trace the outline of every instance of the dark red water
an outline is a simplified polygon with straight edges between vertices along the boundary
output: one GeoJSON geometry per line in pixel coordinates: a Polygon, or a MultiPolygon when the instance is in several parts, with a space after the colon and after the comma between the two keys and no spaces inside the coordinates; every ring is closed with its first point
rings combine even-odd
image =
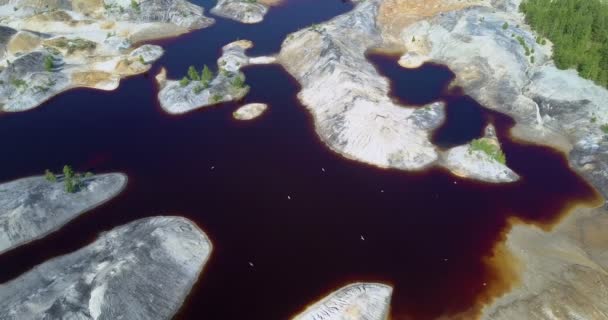
{"type": "MultiPolygon", "coordinates": [[[[0,115],[0,149],[8,151],[1,157],[0,182],[41,173],[47,168],[58,170],[67,162],[79,170],[102,172],[123,171],[131,178],[125,192],[110,202],[82,216],[50,236],[0,256],[0,281],[8,281],[49,258],[76,250],[94,240],[98,233],[143,217],[164,214],[182,215],[195,221],[215,243],[212,259],[177,319],[287,319],[324,294],[352,281],[381,281],[395,286],[392,304],[393,319],[426,319],[470,309],[496,274],[481,261],[491,251],[509,215],[537,222],[551,222],[570,203],[595,200],[595,192],[569,169],[562,155],[549,149],[514,143],[505,135],[512,122],[506,117],[495,120],[510,167],[523,177],[520,182],[504,185],[490,185],[456,178],[441,169],[415,173],[380,169],[340,158],[319,142],[308,114],[295,97],[299,87],[287,73],[280,66],[250,67],[245,72],[252,90],[243,102],[267,102],[271,107],[268,113],[253,122],[237,123],[230,116],[239,104],[225,104],[179,116],[168,116],[158,107],[151,75],[124,80],[119,89],[110,93],[79,89],[59,96],[31,112],[0,115]]],[[[239,37],[255,40],[256,54],[276,51],[285,33],[344,12],[351,5],[331,0],[287,0],[283,7],[273,9],[263,25],[244,26],[220,19],[215,26],[166,43],[167,54],[155,68],[166,65],[173,77],[181,76],[189,65],[214,64],[221,46],[239,37]]]]}

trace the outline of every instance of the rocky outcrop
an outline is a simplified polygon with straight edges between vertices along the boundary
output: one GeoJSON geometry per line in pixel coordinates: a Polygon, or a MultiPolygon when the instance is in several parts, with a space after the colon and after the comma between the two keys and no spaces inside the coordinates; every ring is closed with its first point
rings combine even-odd
{"type": "Polygon", "coordinates": [[[233,116],[236,120],[240,120],[245,121],[252,120],[260,116],[267,110],[268,106],[262,103],[251,103],[243,106],[239,108],[233,112],[233,116]]]}
{"type": "Polygon", "coordinates": [[[11,28],[4,26],[0,26],[0,59],[4,58],[6,54],[8,44],[11,39],[17,32],[17,31],[11,28]]]}
{"type": "Polygon", "coordinates": [[[138,23],[162,23],[188,29],[196,29],[205,27],[211,24],[214,20],[204,16],[204,9],[185,0],[81,0],[42,1],[14,0],[7,4],[10,13],[23,17],[48,18],[55,20],[60,16],[62,21],[77,21],[84,16],[93,20],[124,21],[138,23]]]}
{"type": "Polygon", "coordinates": [[[596,320],[605,319],[608,314],[608,257],[606,249],[608,245],[608,237],[605,231],[608,226],[608,216],[603,209],[591,209],[579,208],[551,231],[544,231],[535,227],[520,225],[514,226],[507,236],[506,246],[519,262],[521,269],[519,283],[509,292],[484,308],[481,319],[488,320],[506,320],[517,319],[540,320],[563,319],[581,319],[596,320]]]}
{"type": "Polygon", "coordinates": [[[572,70],[567,71],[559,70],[550,65],[537,68],[533,74],[530,82],[524,89],[524,95],[533,100],[538,106],[538,123],[532,127],[538,131],[546,130],[564,136],[573,146],[569,154],[570,163],[602,192],[603,196],[608,198],[608,140],[606,140],[606,126],[608,122],[608,90],[577,76],[576,72],[572,70]]]}
{"type": "Polygon", "coordinates": [[[146,72],[152,63],[163,55],[162,47],[150,45],[133,48],[133,43],[177,35],[192,29],[206,27],[214,20],[204,17],[202,8],[182,0],[160,1],[98,1],[70,0],[54,2],[46,2],[18,0],[0,6],[0,21],[4,26],[0,31],[0,111],[22,111],[34,108],[54,95],[73,88],[86,87],[107,90],[112,90],[118,87],[121,78],[146,72]]]}
{"type": "Polygon", "coordinates": [[[397,105],[389,95],[389,84],[366,59],[365,53],[368,49],[382,46],[385,42],[382,36],[382,29],[375,23],[382,0],[362,1],[353,11],[320,25],[316,25],[289,35],[282,46],[279,61],[303,85],[298,97],[313,115],[317,134],[330,148],[346,157],[383,167],[407,170],[418,170],[434,165],[442,165],[450,169],[467,167],[473,172],[468,176],[490,182],[509,182],[515,179],[517,175],[503,175],[509,169],[491,159],[480,159],[472,157],[449,157],[450,162],[446,163],[429,139],[430,132],[438,127],[443,119],[443,104],[436,103],[420,108],[397,105]],[[453,161],[467,161],[461,165],[453,161]]]}
{"type": "MultiPolygon", "coordinates": [[[[486,106],[512,116],[518,124],[514,132],[519,138],[541,144],[548,144],[568,153],[570,164],[587,178],[605,197],[608,193],[607,152],[604,125],[608,123],[607,112],[608,91],[580,77],[572,70],[558,70],[551,60],[551,44],[543,45],[536,43],[537,35],[528,27],[518,11],[519,0],[493,0],[442,12],[412,15],[408,23],[399,30],[386,26],[381,29],[392,31],[392,37],[385,37],[394,45],[401,45],[406,51],[402,59],[405,65],[413,64],[417,61],[431,61],[446,64],[457,76],[456,84],[463,87],[465,92],[486,106]]],[[[604,319],[608,313],[607,295],[608,285],[606,251],[608,240],[604,235],[607,222],[605,209],[578,208],[550,231],[527,225],[514,225],[506,236],[506,249],[516,258],[520,281],[508,292],[484,308],[481,318],[488,320],[527,319],[536,320],[563,319],[604,319]]],[[[408,0],[390,0],[404,3],[408,0]]]]}
{"type": "Polygon", "coordinates": [[[261,22],[268,11],[268,7],[261,3],[255,1],[243,0],[218,0],[217,4],[211,11],[213,14],[240,22],[249,24],[261,22]]]}
{"type": "Polygon", "coordinates": [[[184,0],[136,0],[132,1],[120,0],[104,0],[105,15],[120,20],[148,22],[158,22],[171,24],[188,29],[198,29],[206,27],[213,23],[213,19],[208,18],[204,16],[204,9],[201,7],[184,0]]]}
{"type": "Polygon", "coordinates": [[[466,145],[456,147],[447,151],[445,155],[445,165],[456,175],[467,178],[471,178],[498,183],[512,182],[518,180],[519,176],[505,165],[506,158],[503,152],[495,132],[494,127],[490,125],[485,129],[486,133],[484,137],[475,140],[466,145]]]}
{"type": "MultiPolygon", "coordinates": [[[[512,116],[518,122],[514,134],[525,140],[555,146],[568,153],[570,163],[600,190],[604,196],[608,195],[607,141],[605,137],[608,126],[608,91],[580,77],[573,70],[557,70],[551,60],[551,44],[541,45],[536,42],[537,35],[530,29],[517,11],[520,0],[463,1],[453,0],[368,0],[360,2],[354,10],[330,21],[290,35],[283,44],[279,60],[302,85],[299,98],[314,117],[317,133],[328,146],[347,157],[381,166],[412,170],[435,164],[445,165],[457,174],[484,180],[513,181],[515,173],[475,150],[468,145],[456,147],[439,156],[425,134],[438,126],[443,117],[442,104],[412,110],[387,100],[387,84],[362,56],[366,49],[374,47],[398,48],[404,52],[399,63],[406,67],[415,67],[429,61],[447,65],[458,77],[453,85],[461,86],[466,93],[485,106],[512,116]]],[[[607,223],[605,209],[579,209],[550,231],[531,226],[517,225],[507,234],[506,248],[519,262],[521,280],[513,289],[484,308],[482,318],[487,320],[534,319],[604,319],[608,313],[606,249],[608,245],[605,230],[607,223]]]]}
{"type": "Polygon", "coordinates": [[[167,112],[173,114],[182,114],[200,108],[224,102],[239,100],[248,93],[250,87],[245,84],[245,75],[239,70],[245,66],[251,64],[269,63],[273,62],[273,58],[249,58],[244,52],[253,45],[249,40],[239,40],[224,46],[222,55],[218,60],[218,72],[211,80],[203,78],[202,72],[193,77],[187,74],[182,80],[169,80],[161,73],[156,77],[160,88],[158,96],[161,107],[167,112]]]}
{"type": "Polygon", "coordinates": [[[11,249],[28,242],[42,237],[58,229],[76,217],[116,196],[125,186],[127,182],[127,177],[121,174],[105,174],[84,178],[82,181],[83,185],[74,193],[65,192],[62,179],[56,182],[47,181],[44,177],[31,177],[0,184],[0,237],[0,253],[11,249]]]}
{"type": "MultiPolygon", "coordinates": [[[[0,74],[0,106],[3,111],[11,112],[28,110],[34,108],[58,93],[77,87],[86,87],[107,90],[112,90],[117,88],[122,77],[128,76],[145,72],[150,68],[150,63],[161,57],[163,50],[159,46],[145,45],[130,53],[122,53],[114,52],[112,57],[106,56],[107,52],[101,49],[85,57],[69,54],[69,48],[64,53],[55,47],[53,41],[42,41],[46,47],[19,56],[8,65],[0,74]],[[142,53],[136,56],[133,52],[142,53]],[[95,59],[98,54],[99,60],[95,59]]],[[[70,41],[66,40],[66,46],[69,46],[70,41]]]]}
{"type": "Polygon", "coordinates": [[[178,217],[154,217],[135,221],[102,234],[95,242],[75,252],[47,261],[13,280],[0,286],[0,319],[12,320],[36,319],[171,319],[183,302],[201,272],[211,253],[212,245],[204,233],[193,223],[186,219],[178,217]]]}
{"type": "Polygon", "coordinates": [[[355,283],[344,287],[332,293],[318,302],[309,307],[300,314],[293,318],[293,320],[387,320],[389,315],[390,303],[392,292],[392,288],[386,285],[373,283],[355,283]]]}
{"type": "Polygon", "coordinates": [[[455,174],[462,177],[497,183],[513,182],[518,180],[519,176],[505,165],[499,162],[483,151],[472,149],[470,145],[456,147],[449,150],[446,155],[446,166],[455,174]]]}
{"type": "Polygon", "coordinates": [[[550,59],[552,46],[537,44],[537,35],[526,25],[522,15],[517,12],[519,1],[493,1],[493,2],[430,16],[418,16],[417,21],[401,30],[399,42],[407,51],[403,58],[416,56],[425,61],[430,60],[448,65],[457,74],[457,84],[463,87],[467,93],[485,106],[505,113],[515,118],[520,126],[524,126],[528,132],[525,138],[540,143],[548,143],[542,137],[549,135],[558,136],[553,138],[569,141],[573,148],[565,151],[570,153],[570,164],[596,185],[604,195],[608,195],[608,172],[606,152],[608,148],[602,126],[608,123],[607,112],[608,91],[580,77],[572,70],[558,70],[550,59]]]}
{"type": "Polygon", "coordinates": [[[361,2],[352,12],[338,17],[327,23],[313,26],[290,35],[283,44],[279,60],[286,68],[302,85],[302,91],[297,95],[314,117],[316,130],[321,139],[331,148],[347,157],[384,167],[393,167],[410,170],[423,168],[438,160],[437,152],[429,140],[427,132],[408,119],[414,112],[414,108],[407,108],[394,104],[388,96],[389,86],[387,80],[381,77],[366,59],[364,54],[367,49],[381,44],[382,39],[375,25],[378,1],[361,2]]]}

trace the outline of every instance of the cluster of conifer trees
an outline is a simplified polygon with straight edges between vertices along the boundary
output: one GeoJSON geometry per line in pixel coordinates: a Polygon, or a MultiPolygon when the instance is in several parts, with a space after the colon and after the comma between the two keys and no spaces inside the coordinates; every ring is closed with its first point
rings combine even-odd
{"type": "Polygon", "coordinates": [[[554,43],[554,59],[557,66],[562,69],[575,68],[581,76],[590,79],[603,86],[608,88],[608,1],[604,0],[525,0],[521,5],[520,9],[526,16],[527,22],[540,34],[554,43]]]}

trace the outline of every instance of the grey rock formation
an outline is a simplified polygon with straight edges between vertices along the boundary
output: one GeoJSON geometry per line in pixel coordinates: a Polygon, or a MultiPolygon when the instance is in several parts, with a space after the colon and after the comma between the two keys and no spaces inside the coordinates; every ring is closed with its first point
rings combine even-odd
{"type": "Polygon", "coordinates": [[[51,97],[72,88],[85,87],[103,90],[113,90],[117,88],[121,78],[145,72],[162,54],[162,47],[147,45],[137,48],[131,47],[136,43],[182,34],[191,30],[209,26],[214,20],[204,16],[203,8],[183,0],[106,0],[72,0],[50,1],[13,0],[9,3],[0,4],[0,19],[3,25],[0,31],[0,110],[12,112],[23,111],[36,107],[51,97]],[[52,63],[49,67],[48,57],[52,57],[52,63]]]}
{"type": "Polygon", "coordinates": [[[131,57],[135,57],[142,60],[144,63],[149,64],[154,62],[160,58],[164,54],[164,50],[160,46],[152,45],[144,45],[132,51],[130,54],[131,57]]]}
{"type": "Polygon", "coordinates": [[[579,208],[551,231],[544,231],[538,228],[520,225],[513,227],[506,238],[506,246],[522,267],[519,281],[510,291],[483,309],[481,320],[510,320],[515,319],[538,320],[571,319],[600,320],[605,319],[608,314],[608,259],[607,249],[608,245],[608,216],[603,209],[593,209],[579,208]]]}
{"type": "Polygon", "coordinates": [[[58,229],[76,217],[114,197],[123,189],[127,181],[127,177],[121,174],[104,174],[83,179],[84,186],[75,193],[66,193],[61,179],[56,182],[49,182],[43,177],[31,177],[0,184],[0,253],[44,236],[58,229]]]}
{"type": "Polygon", "coordinates": [[[288,36],[282,46],[279,61],[302,84],[302,91],[297,95],[313,116],[317,133],[327,146],[346,157],[383,167],[395,168],[405,170],[418,170],[433,165],[443,165],[449,169],[466,167],[476,172],[469,177],[491,182],[511,182],[517,175],[504,175],[510,170],[503,165],[490,159],[480,159],[473,157],[454,157],[450,159],[468,163],[453,164],[445,162],[429,139],[430,132],[443,121],[443,104],[436,103],[420,108],[397,105],[389,96],[389,84],[386,78],[382,77],[365,57],[365,53],[368,49],[381,46],[385,43],[380,28],[376,23],[379,7],[383,0],[361,1],[354,10],[325,23],[302,30],[288,36]]]}
{"type": "Polygon", "coordinates": [[[24,54],[13,61],[4,70],[0,72],[0,107],[7,111],[17,111],[26,110],[40,104],[59,92],[67,89],[70,85],[69,77],[66,74],[52,70],[45,70],[45,60],[47,57],[53,60],[56,69],[59,69],[63,63],[61,56],[52,53],[46,50],[42,50],[24,54]]]}
{"type": "Polygon", "coordinates": [[[389,315],[390,303],[392,292],[392,288],[386,285],[373,283],[355,283],[344,287],[332,293],[318,302],[309,307],[303,312],[291,320],[387,320],[389,315]]]}
{"type": "MultiPolygon", "coordinates": [[[[480,2],[475,6],[428,15],[421,14],[402,30],[399,43],[406,48],[405,56],[416,56],[448,65],[457,74],[457,84],[463,87],[467,93],[486,106],[510,115],[517,121],[518,127],[513,131],[519,138],[558,147],[569,154],[570,163],[606,196],[608,192],[607,142],[601,126],[608,123],[608,90],[579,77],[574,70],[558,70],[550,59],[551,45],[538,45],[535,40],[536,36],[517,11],[520,0],[495,0],[488,2],[480,2]],[[505,21],[509,27],[503,28],[505,21]]],[[[516,225],[507,233],[505,243],[507,250],[517,261],[517,270],[512,270],[519,280],[510,291],[483,308],[481,318],[485,320],[528,319],[533,320],[570,319],[605,319],[608,314],[608,277],[606,271],[608,267],[606,230],[608,222],[605,208],[577,208],[551,230],[543,230],[534,226],[516,225]]]]}
{"type": "Polygon", "coordinates": [[[382,44],[382,39],[375,23],[379,0],[362,2],[351,12],[338,17],[326,23],[308,28],[289,35],[282,46],[279,60],[303,87],[298,96],[313,116],[317,133],[330,148],[347,157],[384,167],[394,167],[402,169],[419,169],[427,166],[436,161],[438,156],[425,131],[415,123],[407,120],[418,118],[412,116],[414,109],[395,105],[388,96],[389,86],[387,80],[381,77],[365,57],[366,49],[382,44]]]}
{"type": "MultiPolygon", "coordinates": [[[[604,196],[608,196],[608,144],[600,127],[608,122],[608,90],[579,77],[574,70],[558,70],[551,60],[551,45],[539,45],[535,40],[537,36],[525,23],[521,14],[516,11],[520,1],[504,1],[492,1],[493,7],[485,5],[448,12],[419,21],[401,31],[401,42],[410,54],[415,53],[434,61],[448,65],[457,74],[457,81],[467,93],[485,106],[508,114],[516,119],[519,125],[529,127],[528,131],[537,133],[528,134],[528,139],[548,134],[561,135],[575,147],[569,151],[571,165],[597,186],[604,196]],[[531,53],[527,56],[525,48],[519,41],[524,42],[531,53]],[[506,21],[509,26],[506,30],[502,27],[506,21]]],[[[547,143],[540,137],[537,142],[547,143]]]]}
{"type": "Polygon", "coordinates": [[[234,20],[244,23],[257,23],[263,21],[268,9],[265,5],[256,2],[252,2],[245,0],[218,0],[217,4],[211,11],[213,14],[234,20]]]}
{"type": "Polygon", "coordinates": [[[17,31],[11,28],[4,26],[0,26],[0,59],[2,59],[6,53],[6,47],[13,35],[17,33],[17,31]]]}
{"type": "Polygon", "coordinates": [[[133,21],[170,23],[182,27],[189,29],[198,29],[206,27],[212,24],[214,20],[204,16],[204,9],[201,7],[184,0],[157,0],[135,1],[136,5],[129,1],[113,0],[105,0],[106,9],[106,15],[110,17],[125,20],[133,21]]]}
{"type": "MultiPolygon", "coordinates": [[[[253,45],[250,41],[244,40],[239,40],[223,47],[223,54],[218,60],[218,65],[219,71],[210,83],[205,84],[200,81],[191,81],[185,85],[176,80],[168,80],[162,75],[157,77],[159,85],[161,88],[158,94],[158,98],[162,108],[167,112],[173,114],[178,114],[185,113],[200,108],[224,102],[238,100],[245,96],[248,92],[249,88],[245,83],[245,75],[239,70],[243,67],[251,63],[250,59],[244,52],[253,45]]],[[[256,59],[262,63],[271,63],[272,59],[267,62],[262,59],[256,59]]]]}
{"type": "Polygon", "coordinates": [[[153,217],[135,221],[102,234],[95,242],[75,252],[47,261],[13,280],[0,286],[0,320],[77,319],[113,320],[118,319],[170,319],[181,305],[201,272],[211,253],[212,246],[204,233],[188,220],[180,217],[153,217]]]}
{"type": "Polygon", "coordinates": [[[544,66],[535,70],[530,82],[525,88],[524,94],[538,104],[540,121],[543,127],[565,136],[574,145],[569,155],[570,163],[599,189],[606,198],[608,194],[608,140],[602,126],[608,124],[608,90],[578,76],[574,70],[567,71],[559,70],[552,66],[544,66]]]}
{"type": "Polygon", "coordinates": [[[247,120],[252,120],[259,117],[266,111],[268,107],[266,104],[258,103],[251,103],[243,106],[239,108],[233,113],[233,117],[238,120],[249,121],[247,120]]]}
{"type": "Polygon", "coordinates": [[[204,8],[184,0],[174,0],[170,1],[164,0],[149,0],[140,2],[141,11],[139,16],[145,21],[162,22],[170,23],[190,29],[197,29],[204,28],[212,24],[214,20],[204,16],[204,8]]]}

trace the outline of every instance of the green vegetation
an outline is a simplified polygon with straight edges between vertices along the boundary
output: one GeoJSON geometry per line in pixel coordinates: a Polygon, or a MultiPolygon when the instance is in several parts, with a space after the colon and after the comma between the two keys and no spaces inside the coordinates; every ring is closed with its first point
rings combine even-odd
{"type": "Polygon", "coordinates": [[[232,82],[232,85],[235,87],[240,89],[241,88],[245,87],[245,81],[243,77],[239,75],[237,76],[236,76],[232,82]]]}
{"type": "Polygon", "coordinates": [[[57,180],[57,179],[54,173],[47,169],[46,171],[45,169],[45,179],[50,182],[56,182],[57,180]]]}
{"type": "Polygon", "coordinates": [[[190,66],[187,73],[190,80],[193,81],[200,81],[200,76],[198,72],[194,66],[190,66]]]}
{"type": "Polygon", "coordinates": [[[217,94],[214,94],[211,98],[211,102],[213,103],[217,103],[222,101],[223,97],[222,95],[215,93],[217,94]]]}
{"type": "Polygon", "coordinates": [[[525,54],[526,56],[530,56],[531,52],[530,49],[522,36],[517,36],[516,38],[517,40],[524,49],[525,50],[525,54]]]}
{"type": "Polygon", "coordinates": [[[95,49],[97,45],[95,42],[80,38],[68,39],[63,37],[61,38],[54,39],[50,41],[49,45],[59,48],[67,49],[67,54],[71,54],[77,51],[86,51],[95,49]]]}
{"type": "Polygon", "coordinates": [[[54,62],[52,57],[50,56],[46,56],[44,59],[44,67],[47,72],[52,72],[53,68],[54,68],[54,62]]]}
{"type": "Polygon", "coordinates": [[[203,69],[200,74],[194,66],[191,66],[188,68],[187,75],[182,78],[179,83],[181,87],[185,87],[189,85],[193,81],[198,83],[193,89],[194,93],[197,94],[201,93],[204,89],[208,88],[214,76],[212,71],[205,65],[204,65],[203,69]]]}
{"type": "Polygon", "coordinates": [[[77,190],[78,186],[75,180],[75,175],[73,170],[70,165],[66,165],[63,167],[64,181],[64,188],[66,192],[71,193],[75,193],[77,190]]]}
{"type": "Polygon", "coordinates": [[[193,92],[196,94],[200,94],[205,88],[201,85],[199,84],[194,87],[193,92]]]}
{"type": "Polygon", "coordinates": [[[131,1],[130,5],[132,9],[138,12],[142,11],[141,10],[140,5],[136,0],[131,0],[131,1]]]}
{"type": "Polygon", "coordinates": [[[71,179],[65,179],[64,182],[64,190],[68,193],[74,193],[77,191],[76,188],[74,181],[71,179]]]}
{"type": "Polygon", "coordinates": [[[223,68],[220,68],[219,73],[221,75],[225,77],[230,77],[231,73],[231,72],[223,68]]]}
{"type": "Polygon", "coordinates": [[[184,76],[180,81],[179,83],[181,87],[185,87],[189,85],[191,80],[186,76],[184,76]]]}
{"type": "Polygon", "coordinates": [[[509,26],[510,25],[506,22],[505,22],[502,27],[503,30],[507,30],[509,26]]]}
{"type": "Polygon", "coordinates": [[[498,162],[502,164],[506,164],[506,159],[505,155],[498,145],[494,144],[489,139],[483,138],[479,138],[481,139],[476,139],[471,142],[469,149],[469,153],[472,153],[474,151],[480,151],[486,154],[498,162]]]}
{"type": "Polygon", "coordinates": [[[600,128],[602,131],[603,132],[606,134],[608,134],[608,124],[604,124],[600,126],[600,128]]]}
{"type": "MultiPolygon", "coordinates": [[[[526,16],[526,21],[541,35],[554,43],[554,59],[557,66],[562,69],[575,68],[581,76],[594,81],[601,86],[608,87],[608,2],[601,0],[527,0],[521,3],[520,9],[526,16]]],[[[544,39],[540,39],[541,44],[545,43],[544,39]]]]}
{"type": "Polygon", "coordinates": [[[208,87],[214,76],[212,71],[206,66],[205,64],[201,74],[201,80],[200,78],[201,83],[204,87],[208,87]]]}
{"type": "Polygon", "coordinates": [[[67,179],[70,179],[74,177],[74,172],[70,165],[64,165],[63,170],[64,177],[67,179]]]}
{"type": "Polygon", "coordinates": [[[146,63],[142,55],[138,55],[140,56],[138,58],[140,63],[145,65],[146,63]]]}
{"type": "MultiPolygon", "coordinates": [[[[69,193],[74,193],[79,191],[83,187],[82,174],[74,172],[71,166],[65,165],[63,168],[63,176],[64,190],[69,193]]],[[[50,182],[56,182],[57,178],[55,174],[51,171],[47,169],[45,172],[45,179],[50,182]]],[[[85,175],[86,178],[90,178],[94,175],[88,171],[85,175]]]]}
{"type": "Polygon", "coordinates": [[[27,86],[27,82],[22,79],[12,79],[11,81],[12,85],[18,88],[26,88],[27,86]]]}
{"type": "Polygon", "coordinates": [[[314,24],[310,26],[310,30],[318,32],[321,32],[325,30],[321,27],[322,26],[318,24],[314,24]]]}

